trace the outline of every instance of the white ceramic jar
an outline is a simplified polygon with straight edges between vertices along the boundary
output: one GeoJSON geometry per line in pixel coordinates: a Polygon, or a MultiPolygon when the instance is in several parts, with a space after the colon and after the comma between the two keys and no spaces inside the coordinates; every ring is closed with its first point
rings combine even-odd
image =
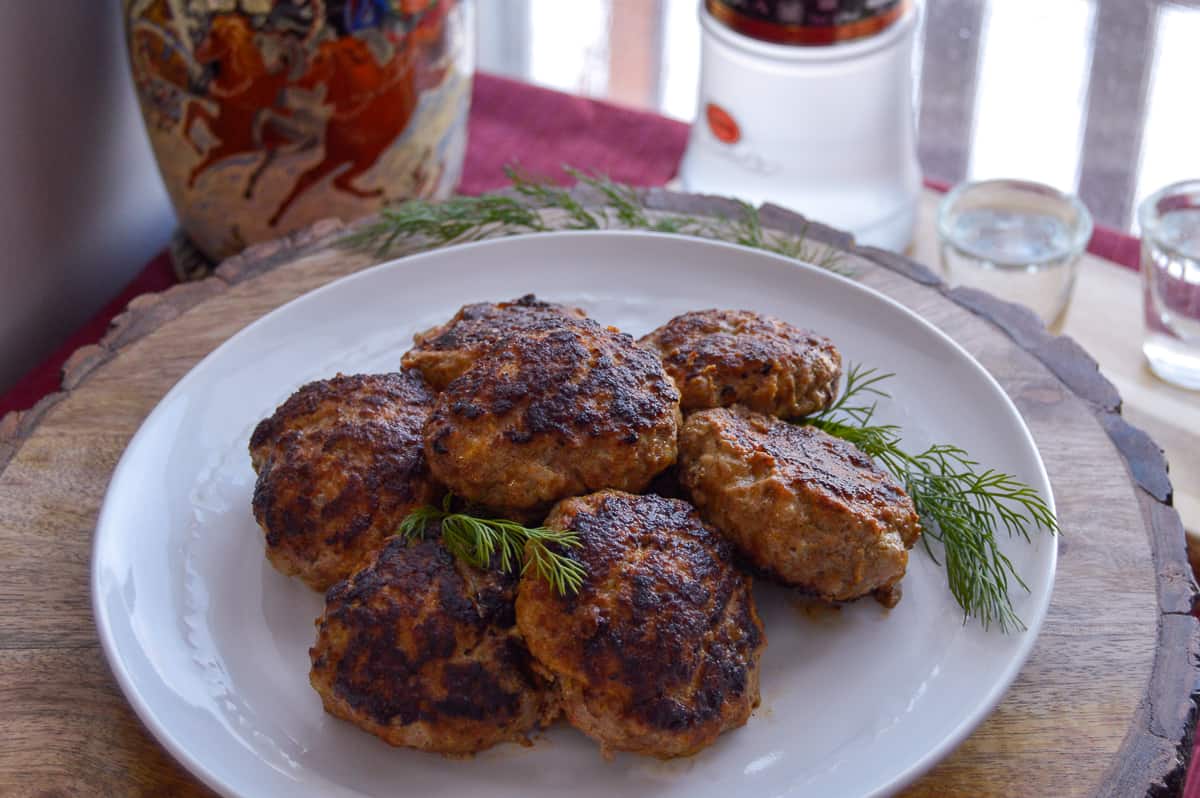
{"type": "Polygon", "coordinates": [[[913,94],[912,52],[918,9],[909,3],[894,23],[871,36],[824,45],[780,44],[741,34],[719,20],[702,3],[700,11],[703,31],[699,109],[679,175],[686,191],[737,196],[754,203],[770,202],[794,209],[811,218],[853,232],[859,242],[901,251],[911,242],[921,182],[916,152],[913,94]]]}

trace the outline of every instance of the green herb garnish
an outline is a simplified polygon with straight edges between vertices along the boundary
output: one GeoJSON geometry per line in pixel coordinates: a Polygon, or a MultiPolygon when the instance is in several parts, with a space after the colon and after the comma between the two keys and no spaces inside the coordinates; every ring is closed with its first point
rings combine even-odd
{"type": "Polygon", "coordinates": [[[508,519],[481,518],[468,512],[453,512],[453,495],[447,494],[440,508],[429,505],[418,506],[401,522],[398,533],[408,540],[423,538],[430,525],[440,524],[441,540],[451,554],[476,567],[485,569],[493,566],[493,557],[497,558],[500,570],[512,573],[519,565],[522,574],[531,567],[561,595],[578,592],[587,571],[582,564],[550,548],[549,544],[565,547],[579,547],[581,543],[576,532],[555,530],[544,527],[529,528],[508,519]]]}
{"type": "Polygon", "coordinates": [[[891,398],[878,385],[894,375],[852,365],[848,370],[846,387],[840,399],[822,413],[802,421],[854,444],[876,460],[904,485],[922,519],[924,546],[935,562],[939,562],[928,541],[939,541],[943,549],[949,588],[967,617],[978,617],[985,628],[996,622],[1004,632],[1026,628],[1013,609],[1009,595],[1010,581],[1029,589],[998,546],[996,534],[1001,527],[1011,536],[1019,535],[1029,541],[1031,528],[1039,526],[1054,534],[1059,530],[1055,516],[1036,490],[1011,475],[982,467],[961,448],[951,445],[933,445],[913,455],[902,449],[898,425],[873,424],[878,398],[891,398]]]}
{"type": "MultiPolygon", "coordinates": [[[[999,528],[1029,540],[1032,527],[1039,526],[1054,534],[1058,529],[1053,513],[1034,489],[1008,474],[983,468],[958,446],[934,445],[915,455],[902,449],[898,426],[874,424],[875,400],[865,403],[864,396],[891,398],[878,385],[892,375],[852,366],[842,398],[821,414],[802,420],[859,446],[904,484],[922,518],[925,550],[938,562],[929,540],[942,545],[949,586],[966,617],[978,617],[986,628],[995,622],[1005,631],[1025,628],[1008,598],[1010,582],[1029,590],[995,540],[999,528]]],[[[624,228],[709,237],[774,252],[844,274],[838,250],[764,228],[757,208],[742,201],[738,217],[700,218],[647,209],[640,189],[567,167],[563,170],[596,197],[583,203],[577,192],[528,177],[513,167],[506,168],[510,190],[473,197],[455,197],[445,201],[410,200],[384,209],[378,219],[345,238],[344,245],[386,256],[399,244],[422,241],[430,247],[477,240],[491,235],[544,232],[560,229],[586,230],[624,228]],[[566,223],[552,222],[552,213],[565,216],[566,223]]],[[[546,545],[579,546],[575,533],[527,527],[506,519],[487,519],[451,511],[448,498],[441,509],[425,506],[413,511],[401,525],[401,533],[410,538],[423,535],[427,524],[441,522],[443,540],[452,553],[479,567],[487,567],[498,551],[502,570],[511,571],[519,561],[522,572],[531,566],[562,594],[577,591],[585,572],[582,566],[546,545]]]]}
{"type": "Polygon", "coordinates": [[[351,248],[371,251],[381,258],[399,244],[422,238],[430,247],[478,240],[490,235],[541,232],[563,229],[578,230],[608,229],[614,227],[699,236],[723,240],[792,257],[840,273],[841,253],[831,247],[806,241],[804,236],[789,236],[764,229],[757,208],[740,200],[738,217],[703,218],[659,212],[645,207],[642,192],[631,186],[564,166],[564,172],[595,194],[596,201],[585,204],[572,190],[534,179],[509,166],[505,171],[512,187],[506,192],[470,197],[457,196],[444,201],[410,200],[383,209],[377,220],[351,234],[343,242],[351,248]],[[546,211],[561,213],[566,216],[566,224],[550,224],[546,211]]]}

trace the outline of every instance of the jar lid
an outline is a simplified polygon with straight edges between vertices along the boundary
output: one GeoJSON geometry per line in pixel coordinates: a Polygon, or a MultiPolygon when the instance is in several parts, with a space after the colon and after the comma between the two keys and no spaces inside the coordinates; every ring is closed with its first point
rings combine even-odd
{"type": "Polygon", "coordinates": [[[711,16],[736,32],[755,39],[782,44],[807,45],[828,45],[868,37],[883,31],[901,18],[911,4],[911,0],[705,0],[705,8],[711,16]]]}

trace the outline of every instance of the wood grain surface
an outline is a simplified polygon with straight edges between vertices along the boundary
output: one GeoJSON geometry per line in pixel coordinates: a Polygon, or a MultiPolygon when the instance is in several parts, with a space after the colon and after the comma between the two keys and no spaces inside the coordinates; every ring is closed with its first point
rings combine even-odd
{"type": "MultiPolygon", "coordinates": [[[[897,256],[854,247],[847,236],[768,208],[763,217],[773,228],[806,232],[846,251],[845,260],[861,281],[893,297],[950,334],[982,362],[1013,398],[1033,432],[1052,481],[1063,531],[1057,579],[1049,614],[1032,655],[998,708],[968,740],[905,793],[912,796],[1126,796],[1175,794],[1189,751],[1198,670],[1197,623],[1190,613],[1196,594],[1160,451],[1151,439],[1125,423],[1119,413],[1119,395],[1080,346],[1048,335],[1029,315],[984,296],[947,290],[930,271],[897,256]]],[[[53,395],[32,411],[0,420],[0,600],[0,692],[7,719],[0,740],[0,795],[209,795],[159,747],[131,713],[104,661],[93,626],[88,590],[91,535],[112,468],[137,427],[168,389],[207,353],[256,318],[305,292],[371,264],[374,259],[337,248],[340,225],[325,223],[289,239],[256,247],[222,265],[214,277],[136,301],[100,345],[79,351],[67,366],[63,394],[53,395]]],[[[720,213],[722,201],[655,192],[652,203],[693,213],[720,213]]]]}

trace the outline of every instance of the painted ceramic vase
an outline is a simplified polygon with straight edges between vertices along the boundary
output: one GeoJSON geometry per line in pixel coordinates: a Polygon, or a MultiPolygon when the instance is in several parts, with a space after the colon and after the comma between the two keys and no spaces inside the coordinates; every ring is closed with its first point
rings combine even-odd
{"type": "Polygon", "coordinates": [[[352,219],[366,215],[395,200],[447,196],[458,183],[464,154],[474,52],[472,0],[124,0],[125,20],[132,71],[148,133],[165,183],[183,227],[198,247],[215,260],[226,257],[257,241],[274,238],[325,217],[352,219]]]}

